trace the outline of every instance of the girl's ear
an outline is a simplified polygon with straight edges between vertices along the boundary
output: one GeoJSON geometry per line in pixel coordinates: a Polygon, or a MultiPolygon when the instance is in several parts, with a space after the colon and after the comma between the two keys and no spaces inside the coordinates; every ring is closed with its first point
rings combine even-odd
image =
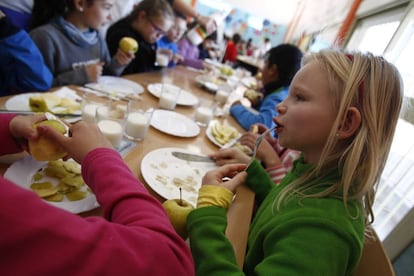
{"type": "Polygon", "coordinates": [[[82,0],[75,0],[74,3],[75,9],[78,11],[83,12],[84,6],[84,1],[82,0]]]}
{"type": "Polygon", "coordinates": [[[341,126],[337,133],[337,137],[340,139],[345,139],[350,137],[354,135],[355,133],[359,128],[361,124],[361,114],[359,110],[355,107],[350,107],[347,112],[346,115],[344,122],[341,126]]]}

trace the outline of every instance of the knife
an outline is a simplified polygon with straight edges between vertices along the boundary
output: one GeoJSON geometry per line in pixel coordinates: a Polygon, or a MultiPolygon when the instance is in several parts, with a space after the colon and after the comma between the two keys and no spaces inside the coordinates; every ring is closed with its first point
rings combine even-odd
{"type": "MultiPolygon", "coordinates": [[[[0,113],[10,113],[22,115],[28,115],[41,114],[44,112],[37,112],[25,110],[12,110],[0,109],[0,113]]],[[[61,117],[81,117],[81,114],[73,113],[52,113],[56,116],[61,117]]]]}
{"type": "Polygon", "coordinates": [[[188,161],[199,162],[214,162],[215,164],[215,160],[207,156],[203,156],[199,155],[186,153],[182,152],[178,152],[174,151],[173,153],[172,151],[172,155],[177,158],[188,161]]]}

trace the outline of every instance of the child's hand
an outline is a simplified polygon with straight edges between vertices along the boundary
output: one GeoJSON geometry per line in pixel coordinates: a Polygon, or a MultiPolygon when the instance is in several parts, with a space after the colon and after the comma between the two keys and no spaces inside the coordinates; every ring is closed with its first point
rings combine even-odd
{"type": "Polygon", "coordinates": [[[85,68],[86,70],[86,72],[89,82],[97,82],[99,78],[102,74],[103,70],[104,62],[98,62],[96,63],[87,65],[85,68]]]}
{"type": "Polygon", "coordinates": [[[183,62],[184,58],[184,57],[178,54],[174,54],[173,59],[173,61],[175,64],[183,62]]]}
{"type": "Polygon", "coordinates": [[[135,55],[132,51],[126,52],[125,52],[120,49],[118,49],[116,55],[115,53],[115,57],[118,63],[122,65],[126,65],[130,63],[135,57],[135,55]]]}
{"type": "Polygon", "coordinates": [[[24,150],[28,150],[27,142],[28,140],[37,139],[38,135],[37,130],[32,126],[36,123],[42,121],[47,118],[43,115],[20,116],[16,116],[10,121],[9,128],[11,134],[24,150]]]}
{"type": "Polygon", "coordinates": [[[209,155],[209,156],[215,160],[217,165],[220,166],[227,164],[231,164],[240,163],[246,164],[250,161],[250,157],[239,149],[235,148],[229,148],[225,149],[222,149],[214,153],[209,155]]]}
{"type": "Polygon", "coordinates": [[[214,170],[207,172],[204,176],[202,180],[202,185],[208,185],[221,186],[228,189],[234,193],[237,187],[244,183],[246,178],[247,174],[244,170],[245,170],[246,166],[245,164],[232,164],[228,165],[224,165],[214,170]],[[223,178],[230,178],[230,180],[223,181],[223,178]]]}
{"type": "MultiPolygon", "coordinates": [[[[272,167],[281,164],[280,158],[275,150],[272,146],[267,139],[263,139],[259,146],[258,146],[256,154],[256,158],[264,163],[266,167],[272,167]]],[[[247,146],[252,149],[253,149],[254,146],[257,139],[260,135],[261,134],[256,133],[248,132],[244,134],[243,134],[241,138],[240,139],[240,143],[247,146]]]]}
{"type": "Polygon", "coordinates": [[[81,121],[70,126],[70,130],[71,136],[69,137],[64,136],[60,133],[54,129],[49,126],[43,125],[38,127],[38,131],[43,135],[55,141],[75,160],[79,163],[81,163],[86,155],[91,151],[97,148],[112,148],[111,144],[100,131],[96,125],[81,121]]]}

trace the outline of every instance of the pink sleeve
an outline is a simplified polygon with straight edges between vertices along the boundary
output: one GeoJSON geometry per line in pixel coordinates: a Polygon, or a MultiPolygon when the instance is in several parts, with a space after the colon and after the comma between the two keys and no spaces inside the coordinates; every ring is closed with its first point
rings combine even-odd
{"type": "Polygon", "coordinates": [[[20,152],[21,150],[10,133],[9,128],[9,124],[12,119],[15,115],[16,114],[0,114],[0,155],[10,154],[20,152]]]}
{"type": "Polygon", "coordinates": [[[33,274],[42,275],[63,273],[69,275],[193,275],[194,269],[191,254],[187,245],[174,231],[160,203],[149,194],[124,163],[118,153],[109,149],[96,149],[87,155],[82,165],[83,176],[94,192],[104,211],[105,217],[91,217],[83,218],[52,206],[38,198],[33,192],[22,189],[0,177],[0,200],[2,207],[0,211],[2,233],[0,239],[1,249],[8,253],[2,255],[1,266],[2,275],[22,275],[29,271],[33,274]]]}
{"type": "Polygon", "coordinates": [[[275,184],[278,185],[281,181],[288,171],[284,165],[285,164],[281,164],[279,165],[274,167],[268,168],[265,169],[275,184]]]}

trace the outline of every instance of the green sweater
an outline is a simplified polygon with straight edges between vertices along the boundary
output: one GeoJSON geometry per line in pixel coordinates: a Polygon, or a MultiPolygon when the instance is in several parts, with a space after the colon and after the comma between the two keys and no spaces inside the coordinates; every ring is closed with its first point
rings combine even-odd
{"type": "MultiPolygon", "coordinates": [[[[255,192],[259,208],[251,225],[248,240],[248,244],[243,271],[238,267],[232,246],[225,236],[227,222],[225,209],[213,206],[196,209],[191,212],[187,220],[191,248],[195,262],[197,275],[318,275],[352,275],[360,259],[364,240],[364,224],[362,203],[354,201],[349,201],[347,211],[341,199],[331,198],[313,198],[303,199],[295,198],[284,204],[278,212],[273,205],[276,196],[280,190],[309,169],[309,165],[302,163],[300,159],[279,186],[275,186],[260,164],[255,161],[248,169],[247,183],[255,192]]],[[[339,173],[335,172],[325,177],[324,182],[330,182],[339,178],[339,173]]]]}

